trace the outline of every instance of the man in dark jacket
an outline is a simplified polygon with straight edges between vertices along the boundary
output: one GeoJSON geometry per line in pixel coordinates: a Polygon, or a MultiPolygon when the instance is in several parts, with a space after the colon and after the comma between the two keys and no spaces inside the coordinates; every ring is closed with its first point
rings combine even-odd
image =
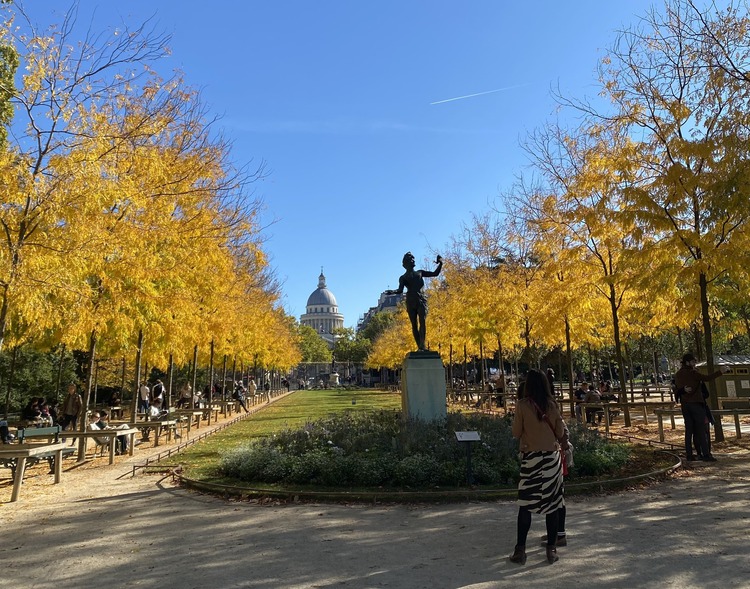
{"type": "Polygon", "coordinates": [[[706,402],[702,394],[701,383],[710,381],[724,374],[720,369],[709,375],[702,374],[695,369],[696,359],[693,354],[688,353],[683,356],[680,368],[675,375],[675,385],[676,395],[681,405],[681,409],[685,424],[685,438],[686,458],[689,462],[696,460],[692,449],[694,436],[698,442],[703,460],[712,462],[716,460],[711,454],[709,449],[705,423],[707,418],[705,406],[706,402]]]}

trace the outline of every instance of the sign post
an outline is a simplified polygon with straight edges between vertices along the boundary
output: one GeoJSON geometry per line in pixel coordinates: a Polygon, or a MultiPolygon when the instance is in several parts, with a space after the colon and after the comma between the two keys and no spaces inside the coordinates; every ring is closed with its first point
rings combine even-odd
{"type": "Polygon", "coordinates": [[[456,431],[455,434],[457,441],[466,445],[467,460],[466,475],[467,485],[471,486],[473,482],[472,479],[471,454],[472,443],[480,441],[480,436],[478,431],[456,431]]]}

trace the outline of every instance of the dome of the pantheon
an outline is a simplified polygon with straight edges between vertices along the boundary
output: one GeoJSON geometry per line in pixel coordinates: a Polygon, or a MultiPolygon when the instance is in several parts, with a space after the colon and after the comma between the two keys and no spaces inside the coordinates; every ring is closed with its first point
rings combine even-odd
{"type": "MultiPolygon", "coordinates": [[[[337,307],[337,302],[333,293],[327,289],[325,277],[322,272],[319,277],[318,288],[312,292],[307,301],[308,313],[311,306],[320,306],[337,307]]],[[[337,308],[330,311],[336,312],[337,308]]]]}
{"type": "Polygon", "coordinates": [[[312,292],[307,301],[305,314],[300,317],[300,324],[312,327],[332,347],[335,343],[334,330],[344,327],[344,319],[343,315],[339,313],[338,306],[335,296],[326,286],[326,280],[322,270],[318,282],[318,286],[316,290],[312,292]]]}

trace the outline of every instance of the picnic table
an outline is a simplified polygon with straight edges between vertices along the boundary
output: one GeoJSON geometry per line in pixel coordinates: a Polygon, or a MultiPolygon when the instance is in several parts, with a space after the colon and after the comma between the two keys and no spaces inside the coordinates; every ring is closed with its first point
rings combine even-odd
{"type": "Polygon", "coordinates": [[[67,445],[63,442],[51,442],[53,443],[29,444],[9,444],[0,446],[0,459],[16,461],[13,471],[14,483],[11,498],[11,502],[17,501],[20,495],[20,491],[28,459],[43,458],[51,454],[54,456],[54,484],[60,483],[62,468],[62,454],[67,445]]]}

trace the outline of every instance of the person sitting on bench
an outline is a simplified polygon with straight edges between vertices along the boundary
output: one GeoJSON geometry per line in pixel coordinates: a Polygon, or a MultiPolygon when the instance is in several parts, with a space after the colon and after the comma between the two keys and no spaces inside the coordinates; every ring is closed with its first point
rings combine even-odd
{"type": "MultiPolygon", "coordinates": [[[[603,410],[598,407],[586,407],[585,414],[586,412],[586,423],[591,424],[595,424],[595,417],[599,424],[601,423],[603,415],[603,410]]],[[[599,391],[591,384],[584,400],[584,403],[601,403],[602,401],[599,391]]]]}
{"type": "MultiPolygon", "coordinates": [[[[129,425],[125,424],[114,426],[109,425],[109,417],[106,411],[103,410],[99,412],[99,419],[96,425],[101,429],[109,429],[107,430],[116,429],[129,429],[129,425]]],[[[118,445],[116,449],[119,454],[125,454],[128,450],[128,440],[126,435],[117,435],[117,441],[118,445]]]]}

